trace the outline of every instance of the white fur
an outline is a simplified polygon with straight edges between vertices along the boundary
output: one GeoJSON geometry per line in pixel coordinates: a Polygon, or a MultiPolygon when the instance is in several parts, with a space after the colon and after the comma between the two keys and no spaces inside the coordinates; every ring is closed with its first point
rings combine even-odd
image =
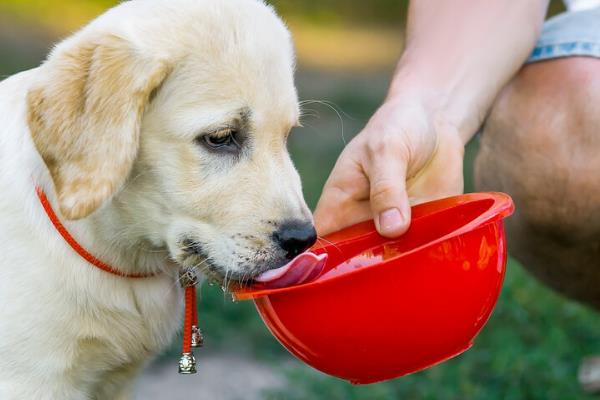
{"type": "Polygon", "coordinates": [[[119,5],[56,47],[48,63],[0,82],[0,400],[21,399],[130,399],[133,378],[151,357],[167,345],[180,325],[182,298],[176,279],[178,263],[201,264],[208,261],[182,256],[181,234],[192,234],[206,250],[209,260],[223,269],[213,273],[221,280],[230,272],[239,276],[256,274],[264,261],[279,262],[270,238],[274,225],[286,218],[311,219],[301,195],[300,182],[285,149],[285,137],[299,115],[293,79],[293,55],[287,30],[264,3],[251,0],[135,0],[119,5]],[[78,221],[63,221],[69,230],[92,254],[127,272],[160,271],[157,277],[136,280],[113,276],[90,266],[55,231],[35,196],[35,183],[43,187],[58,211],[52,179],[31,138],[27,120],[26,94],[48,76],[55,56],[103,34],[113,34],[130,42],[137,52],[172,63],[173,70],[144,114],[138,155],[127,183],[93,214],[78,221]],[[252,111],[252,154],[237,162],[194,149],[193,137],[205,129],[226,121],[239,106],[252,111]]]}

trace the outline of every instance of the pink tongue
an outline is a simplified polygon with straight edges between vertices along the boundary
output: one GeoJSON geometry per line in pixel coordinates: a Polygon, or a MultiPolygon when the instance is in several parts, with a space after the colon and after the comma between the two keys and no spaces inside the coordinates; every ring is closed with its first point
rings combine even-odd
{"type": "Polygon", "coordinates": [[[292,285],[296,285],[308,281],[317,277],[322,272],[327,258],[327,254],[316,255],[310,252],[306,252],[297,256],[290,262],[282,267],[267,271],[255,278],[256,281],[262,283],[268,288],[279,288],[292,285]]]}

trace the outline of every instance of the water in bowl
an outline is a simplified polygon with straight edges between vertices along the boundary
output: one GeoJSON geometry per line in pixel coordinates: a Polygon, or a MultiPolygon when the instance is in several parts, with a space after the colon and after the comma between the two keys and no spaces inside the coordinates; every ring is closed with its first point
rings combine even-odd
{"type": "Polygon", "coordinates": [[[367,267],[398,256],[402,254],[399,244],[395,242],[391,242],[365,251],[341,263],[337,266],[328,271],[318,279],[325,279],[344,274],[357,269],[367,267]]]}

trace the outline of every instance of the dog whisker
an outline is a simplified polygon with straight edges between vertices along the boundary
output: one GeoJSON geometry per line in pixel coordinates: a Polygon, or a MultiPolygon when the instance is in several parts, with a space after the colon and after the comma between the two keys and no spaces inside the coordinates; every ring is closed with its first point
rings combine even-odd
{"type": "MultiPolygon", "coordinates": [[[[323,105],[327,107],[331,110],[335,112],[340,122],[341,132],[341,136],[344,146],[348,145],[347,144],[344,131],[344,121],[342,115],[350,119],[354,119],[343,111],[339,106],[332,102],[327,100],[308,99],[299,102],[302,111],[304,106],[312,104],[319,104],[323,105]]],[[[306,115],[301,112],[301,117],[306,115]]]]}
{"type": "Polygon", "coordinates": [[[337,250],[341,252],[340,248],[334,243],[320,236],[317,236],[317,240],[320,241],[324,242],[332,246],[337,250]]]}

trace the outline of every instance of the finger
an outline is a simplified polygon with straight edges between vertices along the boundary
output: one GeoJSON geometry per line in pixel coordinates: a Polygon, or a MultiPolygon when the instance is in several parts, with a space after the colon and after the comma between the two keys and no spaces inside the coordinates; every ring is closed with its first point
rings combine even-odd
{"type": "Polygon", "coordinates": [[[315,226],[319,236],[323,236],[359,222],[370,219],[372,215],[368,199],[361,201],[357,201],[337,187],[326,187],[314,213],[315,226]]]}
{"type": "Polygon", "coordinates": [[[325,235],[362,221],[370,219],[372,214],[369,205],[369,182],[361,166],[356,160],[358,154],[363,150],[363,146],[354,146],[352,144],[347,147],[338,160],[324,188],[314,213],[315,226],[319,235],[325,235]]]}
{"type": "Polygon", "coordinates": [[[388,146],[381,147],[372,152],[372,156],[366,170],[370,183],[370,200],[374,221],[380,235],[392,238],[397,237],[405,233],[410,224],[411,211],[406,190],[406,162],[402,148],[388,143],[388,146]]]}

